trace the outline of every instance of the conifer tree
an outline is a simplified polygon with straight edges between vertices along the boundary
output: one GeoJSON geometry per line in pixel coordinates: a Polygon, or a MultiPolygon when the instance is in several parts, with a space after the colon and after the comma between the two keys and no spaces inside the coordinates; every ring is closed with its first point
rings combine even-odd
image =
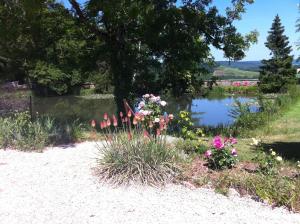
{"type": "Polygon", "coordinates": [[[271,53],[270,54],[271,58],[267,60],[262,60],[262,65],[260,69],[259,86],[260,90],[265,93],[271,93],[278,92],[286,90],[287,85],[295,83],[295,77],[296,71],[293,65],[293,56],[289,54],[291,54],[292,48],[289,44],[288,37],[283,34],[285,30],[281,23],[280,17],[277,15],[275,18],[265,44],[266,47],[270,49],[271,53]]]}

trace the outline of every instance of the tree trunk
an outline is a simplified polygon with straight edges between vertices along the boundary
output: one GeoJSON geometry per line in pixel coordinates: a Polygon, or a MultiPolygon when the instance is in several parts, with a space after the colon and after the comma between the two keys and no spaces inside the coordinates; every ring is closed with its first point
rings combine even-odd
{"type": "Polygon", "coordinates": [[[131,57],[127,55],[125,49],[124,51],[122,47],[118,46],[112,50],[111,55],[111,66],[112,80],[114,88],[114,92],[115,100],[117,108],[117,113],[125,111],[123,103],[123,99],[126,99],[130,105],[132,99],[131,98],[133,76],[133,72],[131,68],[130,61],[129,59],[131,57]]]}

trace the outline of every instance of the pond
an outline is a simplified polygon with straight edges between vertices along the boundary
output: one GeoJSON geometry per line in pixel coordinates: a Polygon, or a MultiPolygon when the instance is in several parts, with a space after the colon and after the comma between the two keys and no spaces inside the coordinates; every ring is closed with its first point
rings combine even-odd
{"type": "MultiPolygon", "coordinates": [[[[61,97],[35,98],[33,100],[33,111],[45,115],[49,115],[61,120],[71,120],[78,119],[83,122],[88,122],[93,119],[100,120],[105,112],[110,114],[115,113],[116,107],[113,99],[94,99],[72,96],[65,96],[61,97]]],[[[166,109],[169,113],[177,114],[179,111],[184,110],[191,112],[193,120],[196,126],[206,126],[229,125],[233,123],[234,119],[230,116],[230,112],[236,99],[242,102],[248,102],[256,100],[252,97],[237,97],[213,98],[193,98],[183,97],[178,99],[167,99],[168,105],[166,109]]]]}

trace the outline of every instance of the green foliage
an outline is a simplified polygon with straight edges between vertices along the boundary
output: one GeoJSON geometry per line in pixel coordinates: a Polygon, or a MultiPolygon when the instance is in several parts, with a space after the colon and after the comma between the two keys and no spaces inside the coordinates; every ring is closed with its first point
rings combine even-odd
{"type": "Polygon", "coordinates": [[[40,122],[32,122],[29,113],[25,112],[21,112],[23,113],[18,113],[8,118],[0,118],[0,143],[1,147],[15,147],[21,150],[40,150],[46,145],[47,141],[47,134],[43,128],[40,122]]]}
{"type": "Polygon", "coordinates": [[[179,134],[183,139],[196,140],[200,137],[204,137],[204,134],[202,130],[198,128],[199,129],[195,129],[194,127],[194,123],[192,122],[191,115],[189,112],[185,111],[180,111],[178,116],[177,121],[176,120],[179,130],[179,134]]]}
{"type": "Polygon", "coordinates": [[[198,154],[202,154],[206,151],[206,147],[203,143],[203,141],[199,140],[192,140],[188,139],[182,140],[181,139],[176,142],[175,147],[178,151],[182,151],[186,153],[187,154],[197,153],[198,154]]]}
{"type": "Polygon", "coordinates": [[[300,211],[300,182],[299,178],[292,179],[284,177],[277,175],[266,175],[261,173],[255,174],[241,173],[235,174],[225,173],[220,175],[220,176],[217,180],[213,180],[213,184],[218,192],[223,192],[226,194],[230,188],[234,188],[238,191],[243,194],[247,194],[252,195],[255,199],[266,202],[274,206],[285,206],[290,209],[294,211],[300,211]]]}
{"type": "Polygon", "coordinates": [[[236,120],[232,128],[236,134],[240,134],[245,135],[250,131],[263,126],[267,124],[272,120],[273,120],[284,111],[291,106],[299,99],[300,95],[300,88],[294,85],[288,87],[287,93],[274,96],[269,98],[259,94],[257,104],[259,111],[255,113],[251,112],[251,108],[252,104],[250,103],[242,103],[236,100],[234,108],[231,111],[231,116],[235,118],[236,120]]]}
{"type": "Polygon", "coordinates": [[[259,163],[259,171],[266,175],[272,175],[277,173],[279,165],[282,163],[282,157],[278,156],[277,156],[276,152],[271,149],[270,150],[270,151],[266,153],[265,152],[259,153],[258,152],[255,158],[252,160],[259,163]]]}
{"type": "Polygon", "coordinates": [[[73,73],[67,74],[65,73],[54,65],[45,63],[45,62],[38,61],[35,66],[34,69],[29,71],[30,73],[30,77],[32,80],[36,80],[36,84],[38,85],[46,88],[53,92],[54,92],[60,95],[67,93],[70,89],[69,88],[75,85],[80,83],[80,76],[75,70],[73,73]]]}
{"type": "MultiPolygon", "coordinates": [[[[212,60],[210,56],[210,44],[221,49],[230,42],[224,42],[224,30],[233,26],[233,21],[241,18],[240,14],[244,12],[245,3],[252,3],[252,1],[241,0],[234,2],[233,7],[229,8],[227,16],[222,16],[215,7],[210,7],[211,1],[197,1],[193,2],[187,1],[182,2],[166,0],[154,1],[117,1],[113,2],[89,0],[83,9],[76,0],[69,0],[81,22],[103,42],[100,48],[105,55],[106,62],[109,66],[118,110],[121,111],[123,104],[123,98],[129,99],[133,90],[140,86],[140,92],[147,91],[146,85],[157,86],[148,80],[156,80],[161,89],[171,89],[173,94],[180,95],[186,92],[194,91],[201,82],[201,76],[207,73],[212,60]],[[154,75],[159,73],[159,79],[154,75]]],[[[241,36],[234,29],[230,36],[241,36]]],[[[240,43],[237,48],[244,47],[240,43]]]]}
{"type": "Polygon", "coordinates": [[[34,150],[37,151],[41,151],[44,147],[52,144],[67,143],[73,142],[79,140],[83,138],[83,132],[84,128],[82,124],[77,120],[70,122],[62,123],[55,120],[49,117],[37,117],[32,121],[29,112],[19,112],[21,113],[16,113],[9,117],[4,118],[0,118],[0,147],[3,148],[11,147],[19,150],[30,151],[34,150]]]}
{"type": "Polygon", "coordinates": [[[269,30],[269,35],[265,44],[267,48],[269,48],[271,52],[272,58],[268,60],[263,60],[259,78],[260,82],[259,87],[261,91],[265,93],[282,92],[286,91],[288,85],[296,83],[296,71],[292,64],[293,62],[293,56],[289,55],[292,51],[292,47],[289,44],[288,37],[284,35],[284,28],[281,24],[278,14],[275,18],[270,31],[269,30]]]}

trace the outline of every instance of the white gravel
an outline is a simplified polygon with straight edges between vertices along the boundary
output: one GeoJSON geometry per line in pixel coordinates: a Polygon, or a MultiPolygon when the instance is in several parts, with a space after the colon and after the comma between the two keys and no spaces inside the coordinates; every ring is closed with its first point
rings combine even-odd
{"type": "Polygon", "coordinates": [[[95,159],[97,152],[94,143],[86,142],[72,146],[49,149],[42,153],[27,153],[9,150],[5,151],[0,150],[0,224],[90,224],[137,223],[141,224],[150,223],[168,223],[172,224],[179,223],[199,224],[208,223],[246,223],[257,224],[274,223],[283,224],[291,223],[300,224],[300,214],[293,214],[282,208],[275,209],[247,198],[241,198],[237,196],[225,197],[207,189],[190,189],[182,186],[170,185],[162,189],[138,186],[114,188],[106,185],[100,184],[96,177],[92,175],[91,168],[95,166],[95,159]]]}

